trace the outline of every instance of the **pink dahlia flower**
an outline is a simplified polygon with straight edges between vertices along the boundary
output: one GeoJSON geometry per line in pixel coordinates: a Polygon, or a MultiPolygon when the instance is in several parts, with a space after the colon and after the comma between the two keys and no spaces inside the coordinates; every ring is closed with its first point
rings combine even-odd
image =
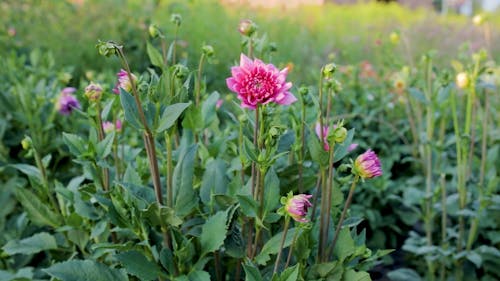
{"type": "Polygon", "coordinates": [[[227,85],[230,90],[238,94],[238,97],[241,101],[241,106],[251,109],[255,109],[258,104],[265,104],[273,102],[283,105],[289,105],[297,100],[289,91],[292,86],[292,82],[286,82],[287,67],[280,71],[273,64],[266,64],[258,59],[252,60],[241,53],[240,66],[231,67],[232,77],[226,79],[227,85]]]}
{"type": "Polygon", "coordinates": [[[72,95],[76,90],[75,88],[71,87],[65,87],[61,92],[56,104],[56,108],[59,112],[60,114],[64,115],[68,115],[72,112],[74,108],[80,108],[80,104],[76,97],[72,95]]]}
{"type": "Polygon", "coordinates": [[[356,174],[362,178],[372,178],[377,177],[382,175],[382,171],[381,166],[379,159],[375,153],[370,149],[357,157],[354,163],[354,170],[355,174],[356,174]]]}
{"type": "MultiPolygon", "coordinates": [[[[117,74],[118,81],[114,88],[113,87],[113,91],[116,95],[120,93],[119,89],[121,88],[127,92],[131,92],[132,88],[132,84],[128,76],[127,72],[123,69],[121,69],[117,74]]],[[[133,74],[131,72],[131,76],[135,83],[137,81],[137,77],[133,74]]]]}
{"type": "Polygon", "coordinates": [[[310,201],[309,200],[312,196],[313,195],[300,194],[289,198],[286,203],[285,208],[286,212],[296,221],[301,222],[308,222],[308,219],[306,217],[308,210],[312,205],[310,201]]]}

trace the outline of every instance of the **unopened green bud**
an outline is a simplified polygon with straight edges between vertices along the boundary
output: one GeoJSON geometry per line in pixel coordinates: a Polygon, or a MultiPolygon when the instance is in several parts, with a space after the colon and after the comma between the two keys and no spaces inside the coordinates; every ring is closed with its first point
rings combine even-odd
{"type": "Polygon", "coordinates": [[[337,143],[343,143],[347,136],[347,129],[344,127],[336,127],[338,128],[334,129],[333,138],[333,140],[337,143]]]}
{"type": "Polygon", "coordinates": [[[278,128],[274,127],[271,127],[269,131],[269,135],[274,138],[274,137],[279,136],[280,133],[278,128]]]}
{"type": "Polygon", "coordinates": [[[306,95],[309,93],[309,88],[305,86],[301,86],[299,89],[299,93],[301,96],[306,95]]]}
{"type": "Polygon", "coordinates": [[[176,64],[175,66],[174,64],[174,69],[175,77],[182,80],[186,78],[189,73],[189,69],[185,66],[181,64],[176,64]]]}
{"type": "Polygon", "coordinates": [[[243,35],[249,37],[253,35],[257,29],[257,25],[252,21],[249,19],[243,19],[245,20],[241,20],[238,26],[238,31],[243,35]]]}
{"type": "Polygon", "coordinates": [[[104,56],[109,57],[113,55],[117,54],[117,49],[122,48],[122,46],[110,41],[105,42],[99,41],[96,47],[98,50],[99,54],[104,56]]]}
{"type": "Polygon", "coordinates": [[[331,77],[334,73],[335,72],[337,67],[336,66],[334,63],[332,63],[325,65],[323,68],[323,76],[326,78],[331,77]]]}
{"type": "Polygon", "coordinates": [[[180,26],[182,22],[182,18],[180,14],[172,14],[170,20],[173,23],[177,26],[180,26]]]}
{"type": "Polygon", "coordinates": [[[202,48],[203,53],[208,57],[212,57],[214,54],[214,48],[210,45],[204,45],[202,48]]]}
{"type": "Polygon", "coordinates": [[[148,28],[149,34],[152,38],[157,38],[160,34],[160,32],[156,24],[150,24],[148,28]]]}
{"type": "Polygon", "coordinates": [[[24,150],[26,150],[30,149],[32,145],[32,141],[30,137],[26,136],[25,137],[21,142],[21,145],[24,150]]]}

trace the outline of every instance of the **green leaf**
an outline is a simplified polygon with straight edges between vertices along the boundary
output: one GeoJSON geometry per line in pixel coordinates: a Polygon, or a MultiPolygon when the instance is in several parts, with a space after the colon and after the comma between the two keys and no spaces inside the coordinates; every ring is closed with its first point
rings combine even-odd
{"type": "Polygon", "coordinates": [[[197,271],[193,271],[188,274],[189,281],[210,281],[211,279],[210,275],[208,272],[199,270],[195,270],[197,271]]]}
{"type": "Polygon", "coordinates": [[[48,268],[43,270],[51,276],[62,281],[90,281],[88,280],[97,281],[128,281],[127,275],[121,270],[110,268],[104,264],[89,260],[73,260],[55,264],[48,268]]]}
{"type": "Polygon", "coordinates": [[[180,116],[184,111],[187,108],[192,104],[190,103],[177,103],[169,106],[165,108],[159,121],[158,126],[156,129],[156,133],[160,133],[170,128],[180,116]]]}
{"type": "Polygon", "coordinates": [[[201,201],[205,204],[211,201],[212,195],[217,194],[225,194],[227,189],[228,181],[226,174],[227,169],[226,164],[223,160],[219,159],[209,160],[206,165],[206,169],[203,177],[200,189],[200,195],[201,201]]]}
{"type": "Polygon", "coordinates": [[[128,273],[137,277],[142,280],[151,280],[156,279],[160,275],[161,269],[157,264],[150,261],[141,253],[137,251],[133,250],[116,255],[117,260],[123,265],[128,273]]]}
{"type": "Polygon", "coordinates": [[[200,242],[202,250],[201,257],[208,253],[218,250],[223,244],[226,237],[227,229],[228,210],[224,211],[220,211],[215,214],[208,219],[203,226],[200,238],[200,242]]]}
{"type": "Polygon", "coordinates": [[[424,104],[427,104],[428,102],[423,92],[416,88],[409,88],[409,92],[411,97],[420,102],[424,104]]]}
{"type": "MultiPolygon", "coordinates": [[[[264,265],[270,260],[270,255],[277,254],[280,249],[281,240],[284,232],[280,232],[267,241],[263,247],[259,255],[255,257],[255,261],[257,264],[264,265]]],[[[293,228],[288,231],[283,248],[289,247],[291,244],[296,231],[300,231],[295,228],[293,228]]]]}
{"type": "Polygon", "coordinates": [[[43,181],[41,172],[40,171],[37,167],[31,165],[25,164],[12,164],[11,167],[15,168],[20,171],[26,175],[30,178],[33,178],[39,182],[37,183],[41,183],[43,181]]]}
{"type": "Polygon", "coordinates": [[[63,134],[63,142],[68,146],[69,150],[73,155],[78,156],[83,153],[86,152],[86,148],[85,141],[79,136],[74,134],[64,133],[63,134]]]}
{"type": "Polygon", "coordinates": [[[143,126],[139,117],[138,108],[134,97],[122,88],[120,88],[120,99],[124,112],[126,121],[133,127],[137,129],[141,129],[144,127],[143,126]]]}
{"type": "Polygon", "coordinates": [[[272,167],[271,167],[265,176],[265,181],[264,185],[265,187],[264,206],[265,212],[268,212],[272,210],[278,205],[280,198],[280,182],[278,177],[276,173],[272,167]]]}
{"type": "Polygon", "coordinates": [[[249,139],[245,137],[244,140],[244,151],[248,159],[250,159],[255,162],[259,161],[258,160],[258,154],[256,149],[254,145],[249,139]]]}
{"type": "Polygon", "coordinates": [[[476,268],[480,268],[482,264],[482,258],[478,253],[474,251],[471,251],[467,253],[466,258],[473,263],[476,267],[476,268]]]}
{"type": "Polygon", "coordinates": [[[12,240],[2,247],[3,251],[9,255],[19,254],[23,254],[28,255],[37,253],[45,250],[56,249],[57,247],[55,238],[51,235],[45,232],[41,232],[34,235],[30,237],[20,240],[12,240]]]}
{"type": "Polygon", "coordinates": [[[347,257],[351,256],[355,251],[356,247],[354,241],[351,236],[350,233],[349,229],[347,227],[343,228],[342,228],[339,234],[338,240],[335,246],[334,253],[338,258],[340,261],[344,261],[347,257]]]}
{"type": "MultiPolygon", "coordinates": [[[[350,269],[345,272],[344,273],[343,277],[343,281],[371,281],[370,275],[366,272],[357,272],[354,270],[350,269]]],[[[405,279],[408,280],[414,280],[412,279],[405,279]]]]}
{"type": "Polygon", "coordinates": [[[317,163],[321,166],[323,167],[328,166],[328,162],[329,158],[328,151],[324,151],[323,143],[319,141],[319,140],[315,133],[311,134],[309,134],[308,141],[308,146],[312,160],[317,163]]]}
{"type": "Polygon", "coordinates": [[[99,159],[103,159],[105,158],[111,153],[114,141],[115,133],[116,132],[112,132],[108,134],[107,134],[105,138],[100,142],[98,143],[97,148],[97,155],[99,159]]]}
{"type": "Polygon", "coordinates": [[[153,46],[148,42],[147,43],[147,53],[150,60],[153,65],[158,67],[163,68],[164,64],[163,63],[163,58],[160,52],[153,46]]]}
{"type": "Polygon", "coordinates": [[[412,269],[406,268],[401,268],[396,270],[395,270],[388,273],[387,276],[391,281],[406,281],[410,280],[415,281],[420,281],[422,280],[418,273],[412,269]]]}
{"type": "Polygon", "coordinates": [[[250,195],[237,195],[237,198],[240,204],[241,209],[245,216],[253,218],[257,216],[259,205],[257,201],[253,199],[254,198],[250,195]]]}
{"type": "Polygon", "coordinates": [[[191,107],[186,110],[185,116],[183,120],[182,125],[184,128],[193,129],[191,130],[202,129],[203,127],[203,121],[201,111],[201,109],[197,107],[191,107]]]}
{"type": "Polygon", "coordinates": [[[182,218],[184,216],[190,213],[198,204],[198,200],[193,187],[194,167],[194,162],[196,155],[197,147],[196,143],[187,149],[187,150],[181,157],[174,170],[173,177],[174,198],[176,214],[182,218]]]}
{"type": "Polygon", "coordinates": [[[279,281],[297,281],[299,272],[299,267],[297,263],[295,266],[287,268],[288,269],[284,270],[280,277],[279,281]]]}
{"type": "Polygon", "coordinates": [[[261,274],[257,268],[253,265],[245,264],[243,266],[245,273],[245,281],[262,281],[263,279],[261,274]]]}
{"type": "Polygon", "coordinates": [[[51,226],[55,228],[59,226],[59,225],[62,220],[59,215],[58,215],[50,209],[46,203],[41,201],[35,194],[28,190],[23,188],[19,188],[15,190],[15,194],[17,199],[23,207],[31,221],[35,224],[39,226],[51,226]]]}
{"type": "Polygon", "coordinates": [[[216,115],[216,104],[219,98],[220,98],[220,94],[214,90],[203,103],[202,106],[201,114],[204,122],[204,125],[207,126],[215,119],[216,115]]]}

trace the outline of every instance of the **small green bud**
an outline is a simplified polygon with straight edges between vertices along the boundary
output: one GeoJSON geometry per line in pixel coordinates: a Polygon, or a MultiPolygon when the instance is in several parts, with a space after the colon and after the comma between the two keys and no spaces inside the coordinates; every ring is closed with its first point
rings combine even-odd
{"type": "Polygon", "coordinates": [[[299,89],[299,95],[303,96],[308,94],[309,92],[309,88],[305,86],[301,86],[299,89]]]}
{"type": "Polygon", "coordinates": [[[250,37],[254,34],[257,29],[257,25],[252,21],[249,19],[243,19],[245,20],[241,20],[238,26],[238,30],[240,33],[241,34],[245,36],[250,37]]]}
{"type": "Polygon", "coordinates": [[[104,56],[109,57],[113,55],[117,54],[117,49],[122,48],[122,46],[117,44],[112,41],[102,42],[103,41],[98,41],[98,43],[96,46],[96,47],[98,50],[99,54],[104,56]]]}
{"type": "Polygon", "coordinates": [[[159,30],[158,26],[155,24],[150,24],[148,28],[149,34],[152,38],[156,38],[162,33],[159,30]]]}
{"type": "Polygon", "coordinates": [[[24,150],[28,150],[30,149],[32,145],[32,141],[30,137],[26,136],[25,137],[21,142],[21,145],[24,150]]]}
{"type": "Polygon", "coordinates": [[[274,138],[275,137],[279,136],[280,133],[278,128],[274,127],[271,127],[269,131],[269,135],[274,138]]]}
{"type": "Polygon", "coordinates": [[[332,63],[325,65],[323,68],[323,76],[326,78],[328,78],[332,76],[336,70],[337,67],[336,66],[334,63],[332,63]]]}
{"type": "Polygon", "coordinates": [[[214,48],[210,45],[204,45],[202,48],[203,53],[208,57],[212,57],[214,54],[214,48]]]}
{"type": "Polygon", "coordinates": [[[177,64],[175,65],[174,66],[174,71],[175,77],[182,80],[186,78],[187,77],[189,73],[189,69],[185,66],[181,64],[177,64]]]}
{"type": "Polygon", "coordinates": [[[173,23],[177,26],[180,26],[182,22],[182,16],[179,14],[172,14],[170,20],[173,23]]]}
{"type": "Polygon", "coordinates": [[[336,143],[340,143],[344,142],[347,136],[347,129],[344,127],[336,127],[333,134],[333,139],[336,143]]]}

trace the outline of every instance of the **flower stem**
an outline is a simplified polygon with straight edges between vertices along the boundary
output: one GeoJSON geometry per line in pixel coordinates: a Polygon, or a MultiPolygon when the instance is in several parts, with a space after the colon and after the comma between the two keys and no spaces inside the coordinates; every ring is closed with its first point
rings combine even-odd
{"type": "Polygon", "coordinates": [[[291,246],[290,244],[290,247],[287,258],[285,266],[285,269],[288,268],[290,261],[291,261],[291,257],[293,252],[294,245],[296,242],[298,235],[299,231],[295,231],[291,246]]]}
{"type": "MultiPolygon", "coordinates": [[[[447,199],[446,188],[445,175],[443,172],[440,177],[441,193],[441,203],[442,207],[441,224],[441,246],[443,249],[447,249],[448,245],[447,240],[447,212],[446,203],[447,199]]],[[[446,276],[446,264],[444,260],[443,259],[441,265],[440,280],[444,281],[446,276]]]]}
{"type": "MultiPolygon", "coordinates": [[[[127,60],[121,47],[117,48],[118,54],[127,73],[132,89],[135,102],[138,109],[139,117],[144,128],[143,135],[144,142],[149,162],[149,165],[154,187],[155,191],[156,198],[159,205],[163,205],[163,200],[161,187],[160,182],[160,176],[158,167],[158,163],[156,155],[155,142],[154,137],[148,125],[142,106],[134,79],[132,77],[131,70],[127,60]]],[[[165,247],[166,246],[170,248],[170,243],[169,235],[167,230],[163,230],[163,235],[165,247]]]]}
{"type": "Polygon", "coordinates": [[[281,256],[283,249],[284,244],[286,239],[286,237],[288,230],[290,219],[288,216],[286,216],[282,239],[280,245],[280,249],[277,256],[273,271],[273,275],[277,273],[278,268],[281,256]]]}
{"type": "MultiPolygon", "coordinates": [[[[96,109],[97,113],[96,120],[97,124],[96,125],[98,132],[98,137],[99,141],[100,141],[104,140],[105,136],[101,114],[101,108],[99,102],[96,103],[96,109]]],[[[102,182],[103,190],[106,191],[109,189],[109,172],[108,168],[107,168],[102,167],[102,182]]]]}
{"type": "Polygon", "coordinates": [[[324,229],[326,226],[325,222],[325,217],[329,217],[326,213],[326,172],[324,167],[320,167],[321,175],[321,198],[320,217],[319,242],[318,253],[317,258],[318,262],[321,262],[324,255],[325,245],[326,241],[324,239],[324,235],[322,234],[326,231],[324,229]]]}
{"type": "MultiPolygon", "coordinates": [[[[334,157],[334,151],[335,143],[333,140],[330,144],[329,158],[328,175],[328,180],[326,190],[326,208],[325,213],[326,211],[325,219],[326,217],[326,223],[325,221],[326,226],[324,229],[323,237],[323,241],[327,241],[328,239],[329,233],[331,212],[332,190],[334,188],[333,183],[334,183],[333,178],[334,171],[333,167],[334,157]]],[[[324,256],[323,256],[321,261],[326,262],[328,258],[328,256],[326,252],[324,252],[324,256]]]]}
{"type": "MultiPolygon", "coordinates": [[[[200,102],[201,82],[201,77],[203,65],[205,57],[205,53],[202,53],[199,63],[197,73],[197,78],[195,81],[195,106],[198,107],[199,107],[200,102]]],[[[198,141],[198,133],[196,132],[192,132],[194,133],[195,143],[199,142],[198,141]]]]}
{"type": "Polygon", "coordinates": [[[329,254],[335,249],[335,246],[339,236],[340,230],[342,229],[342,225],[344,221],[346,213],[350,206],[355,189],[357,183],[360,177],[356,175],[353,181],[349,191],[348,197],[346,201],[346,203],[340,217],[334,236],[332,243],[328,250],[329,254]]]}
{"type": "Polygon", "coordinates": [[[301,144],[299,152],[298,167],[298,187],[299,193],[303,193],[303,166],[305,150],[305,134],[306,120],[305,122],[306,114],[306,107],[304,101],[304,96],[300,99],[302,100],[301,117],[300,136],[301,140],[301,144]]]}

